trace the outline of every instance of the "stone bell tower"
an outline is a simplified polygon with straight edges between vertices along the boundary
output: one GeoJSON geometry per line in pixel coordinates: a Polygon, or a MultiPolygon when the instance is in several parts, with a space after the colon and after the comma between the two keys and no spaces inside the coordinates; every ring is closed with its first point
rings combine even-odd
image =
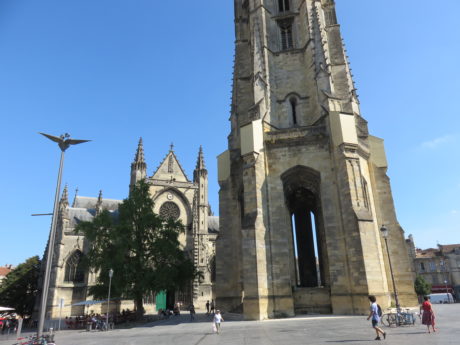
{"type": "Polygon", "coordinates": [[[396,218],[387,170],[383,140],[369,135],[366,120],[361,116],[359,104],[336,17],[334,0],[235,0],[235,28],[236,40],[231,113],[231,130],[228,140],[228,149],[218,157],[220,193],[220,232],[216,250],[216,292],[218,309],[243,312],[247,319],[260,319],[309,312],[344,314],[362,314],[368,311],[368,294],[375,294],[383,308],[394,301],[388,259],[379,229],[383,223],[390,231],[388,242],[399,299],[402,305],[415,305],[416,301],[413,285],[413,274],[405,246],[404,233],[396,218]]]}

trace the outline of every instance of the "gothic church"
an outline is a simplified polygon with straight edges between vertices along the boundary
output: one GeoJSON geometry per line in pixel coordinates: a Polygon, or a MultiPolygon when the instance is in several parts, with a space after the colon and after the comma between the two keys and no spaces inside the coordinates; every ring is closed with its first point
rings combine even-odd
{"type": "MultiPolygon", "coordinates": [[[[404,232],[397,219],[391,189],[383,140],[370,134],[360,105],[340,31],[333,0],[235,0],[235,55],[228,149],[218,157],[219,206],[220,226],[217,217],[211,217],[207,197],[207,174],[201,149],[193,176],[193,181],[189,181],[171,149],[154,174],[148,178],[141,141],[131,168],[131,184],[143,178],[152,183],[151,193],[157,213],[181,219],[188,229],[181,239],[182,246],[192,257],[196,266],[205,273],[205,280],[193,282],[184,296],[173,296],[201,305],[215,294],[217,307],[222,310],[243,313],[246,319],[262,319],[306,313],[363,314],[368,312],[368,294],[376,295],[383,309],[395,302],[394,278],[401,305],[412,306],[417,304],[413,283],[414,275],[405,245],[404,232]],[[383,238],[380,230],[384,224],[389,231],[388,238],[383,238]],[[212,280],[215,242],[216,280],[212,280]]],[[[79,257],[85,253],[85,239],[72,233],[76,220],[89,220],[104,208],[116,213],[120,201],[77,196],[70,207],[65,189],[61,202],[49,304],[56,306],[63,297],[67,305],[90,298],[85,291],[95,277],[78,269],[79,257]]],[[[81,310],[71,309],[64,314],[81,314],[81,310]]],[[[57,309],[53,307],[52,316],[56,317],[57,309]]]]}
{"type": "MultiPolygon", "coordinates": [[[[203,273],[203,277],[192,282],[188,289],[165,296],[168,300],[163,302],[171,304],[180,300],[186,307],[191,303],[203,307],[207,300],[211,300],[214,275],[213,270],[214,265],[215,241],[218,233],[219,223],[218,217],[212,216],[208,200],[208,177],[201,146],[199,151],[196,167],[193,173],[193,181],[189,180],[178,160],[172,146],[163,160],[152,176],[147,177],[147,166],[145,160],[142,139],[140,139],[135,158],[131,165],[130,186],[140,180],[145,180],[151,184],[151,195],[155,203],[154,209],[155,213],[182,221],[186,229],[179,239],[182,247],[189,255],[197,269],[203,273]]],[[[98,197],[85,197],[76,195],[71,206],[69,204],[67,186],[65,186],[60,203],[57,233],[50,287],[48,298],[47,318],[58,318],[61,298],[64,302],[62,316],[73,316],[82,315],[92,310],[97,313],[106,313],[107,303],[96,304],[85,307],[84,303],[93,299],[88,293],[88,287],[96,283],[96,274],[81,269],[80,262],[88,248],[88,244],[84,237],[72,232],[79,221],[89,221],[104,209],[116,215],[121,200],[104,199],[101,191],[98,197]]],[[[129,301],[115,301],[112,307],[133,309],[133,303],[129,301]]],[[[151,313],[155,312],[154,297],[150,296],[145,306],[146,310],[151,313]]]]}

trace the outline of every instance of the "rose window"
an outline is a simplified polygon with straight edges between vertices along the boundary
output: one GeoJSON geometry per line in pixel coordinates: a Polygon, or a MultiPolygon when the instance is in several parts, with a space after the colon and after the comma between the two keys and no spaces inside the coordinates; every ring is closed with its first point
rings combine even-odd
{"type": "Polygon", "coordinates": [[[180,214],[180,210],[178,206],[173,202],[165,202],[160,208],[159,213],[162,218],[167,219],[171,219],[176,220],[179,218],[180,214]]]}

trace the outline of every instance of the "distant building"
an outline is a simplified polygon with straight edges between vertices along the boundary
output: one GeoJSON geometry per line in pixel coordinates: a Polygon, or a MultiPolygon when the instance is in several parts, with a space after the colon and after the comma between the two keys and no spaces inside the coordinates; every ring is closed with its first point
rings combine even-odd
{"type": "Polygon", "coordinates": [[[0,266],[0,284],[6,277],[14,268],[12,265],[7,265],[3,266],[0,266]]]}
{"type": "Polygon", "coordinates": [[[416,274],[422,276],[426,281],[432,285],[432,293],[439,293],[448,292],[454,294],[457,300],[460,300],[460,244],[440,245],[436,248],[420,249],[415,247],[412,235],[406,241],[410,255],[413,259],[414,267],[416,274]]]}

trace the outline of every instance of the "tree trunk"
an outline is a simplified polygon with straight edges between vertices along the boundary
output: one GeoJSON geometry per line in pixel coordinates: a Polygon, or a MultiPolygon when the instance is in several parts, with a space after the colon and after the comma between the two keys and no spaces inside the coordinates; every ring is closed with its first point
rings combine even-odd
{"type": "Polygon", "coordinates": [[[137,296],[134,301],[135,301],[136,311],[136,318],[137,320],[141,320],[144,314],[143,301],[143,297],[141,296],[137,296]]]}

